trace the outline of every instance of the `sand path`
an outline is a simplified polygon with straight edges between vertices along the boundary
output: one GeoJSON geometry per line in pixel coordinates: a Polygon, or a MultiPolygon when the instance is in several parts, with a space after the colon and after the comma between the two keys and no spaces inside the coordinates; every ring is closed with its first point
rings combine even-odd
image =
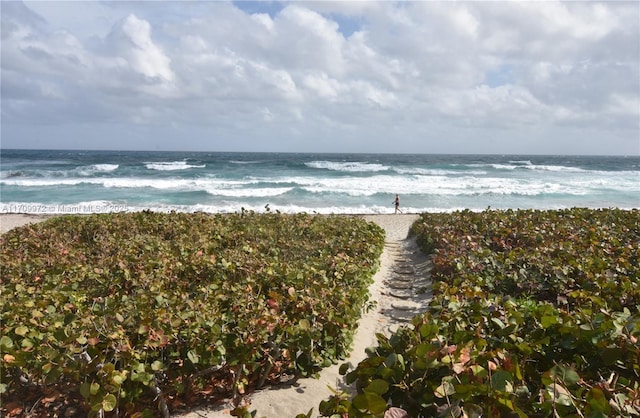
{"type": "MultiPolygon", "coordinates": [[[[371,293],[371,300],[376,301],[376,307],[365,314],[360,321],[351,355],[345,361],[355,366],[366,357],[365,348],[376,345],[376,333],[388,334],[402,324],[408,323],[413,316],[425,310],[431,297],[429,276],[430,262],[418,249],[414,241],[406,238],[410,227],[419,215],[365,215],[364,219],[379,224],[386,232],[385,248],[381,258],[381,266],[370,289],[371,293]]],[[[343,362],[338,364],[322,370],[319,379],[300,379],[293,385],[260,390],[250,397],[250,411],[256,411],[255,417],[279,418],[284,417],[294,417],[298,414],[305,414],[313,407],[313,416],[318,416],[318,404],[332,395],[330,388],[343,388],[343,377],[338,374],[339,367],[343,362]]],[[[174,416],[185,418],[207,418],[230,417],[230,405],[223,405],[215,408],[202,408],[174,416]]]]}

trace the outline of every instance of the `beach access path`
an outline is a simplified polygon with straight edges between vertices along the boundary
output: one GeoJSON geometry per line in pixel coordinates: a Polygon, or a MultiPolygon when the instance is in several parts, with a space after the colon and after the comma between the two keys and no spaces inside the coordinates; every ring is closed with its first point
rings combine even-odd
{"type": "MultiPolygon", "coordinates": [[[[431,265],[430,258],[421,253],[414,240],[407,238],[410,226],[417,220],[419,215],[413,214],[361,215],[368,221],[376,223],[386,231],[385,247],[382,255],[380,269],[374,276],[374,282],[370,288],[370,300],[377,302],[374,308],[363,314],[355,336],[353,350],[348,358],[337,364],[322,370],[318,379],[306,378],[297,380],[294,384],[268,388],[256,392],[249,397],[249,411],[256,411],[255,417],[282,418],[305,414],[313,408],[312,417],[319,416],[318,407],[321,401],[326,400],[333,394],[330,388],[341,390],[345,388],[343,376],[338,373],[341,363],[348,362],[355,366],[366,357],[365,348],[377,345],[376,334],[383,333],[388,335],[402,324],[408,323],[414,315],[425,311],[431,298],[431,285],[429,273],[431,265]]],[[[230,416],[230,405],[222,405],[214,408],[200,408],[174,415],[181,418],[221,418],[230,416]]]]}
{"type": "MultiPolygon", "coordinates": [[[[338,373],[340,364],[348,362],[355,366],[366,357],[365,348],[377,345],[376,333],[389,334],[403,324],[409,323],[413,316],[425,311],[431,298],[430,258],[421,253],[414,240],[408,238],[409,227],[418,219],[418,214],[390,214],[388,215],[361,215],[368,221],[376,223],[386,231],[385,247],[381,259],[380,268],[374,276],[374,281],[370,288],[370,300],[376,303],[374,308],[364,313],[355,336],[353,349],[350,356],[344,361],[322,370],[318,379],[309,378],[299,379],[292,384],[267,388],[256,392],[249,396],[249,411],[256,411],[255,417],[279,418],[284,417],[294,417],[298,414],[305,414],[313,408],[312,416],[319,416],[318,407],[321,401],[326,400],[333,394],[330,388],[339,390],[344,388],[343,377],[338,373]]],[[[227,404],[208,407],[200,406],[191,410],[173,414],[176,418],[208,418],[229,417],[232,406],[227,404]]],[[[0,232],[5,232],[15,227],[44,220],[49,216],[10,214],[1,214],[0,219],[0,232]]]]}

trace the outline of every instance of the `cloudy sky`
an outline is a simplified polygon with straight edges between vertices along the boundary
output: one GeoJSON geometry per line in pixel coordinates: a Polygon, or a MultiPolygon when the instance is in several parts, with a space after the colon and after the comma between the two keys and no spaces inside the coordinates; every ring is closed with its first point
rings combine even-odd
{"type": "Polygon", "coordinates": [[[1,1],[1,148],[35,148],[245,151],[453,153],[542,154],[640,154],[640,2],[574,2],[536,1],[511,2],[359,1],[237,1],[103,1],[1,1]]]}

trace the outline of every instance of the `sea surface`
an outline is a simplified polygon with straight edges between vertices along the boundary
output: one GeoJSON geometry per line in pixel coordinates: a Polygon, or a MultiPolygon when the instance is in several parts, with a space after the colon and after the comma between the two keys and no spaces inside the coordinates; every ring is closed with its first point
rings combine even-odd
{"type": "Polygon", "coordinates": [[[393,202],[396,193],[400,194],[402,212],[408,213],[494,209],[552,209],[578,207],[601,208],[616,207],[625,209],[640,208],[640,156],[625,157],[498,155],[311,154],[307,153],[231,153],[2,150],[0,154],[0,213],[93,213],[143,210],[224,213],[245,210],[263,212],[267,210],[287,213],[382,214],[395,212],[393,202]]]}

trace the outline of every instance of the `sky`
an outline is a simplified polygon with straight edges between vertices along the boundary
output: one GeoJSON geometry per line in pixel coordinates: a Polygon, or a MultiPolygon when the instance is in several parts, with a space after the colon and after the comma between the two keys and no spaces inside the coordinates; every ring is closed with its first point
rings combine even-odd
{"type": "Polygon", "coordinates": [[[235,1],[1,1],[1,118],[0,141],[1,148],[309,152],[640,155],[640,2],[636,1],[494,1],[235,1]]]}

